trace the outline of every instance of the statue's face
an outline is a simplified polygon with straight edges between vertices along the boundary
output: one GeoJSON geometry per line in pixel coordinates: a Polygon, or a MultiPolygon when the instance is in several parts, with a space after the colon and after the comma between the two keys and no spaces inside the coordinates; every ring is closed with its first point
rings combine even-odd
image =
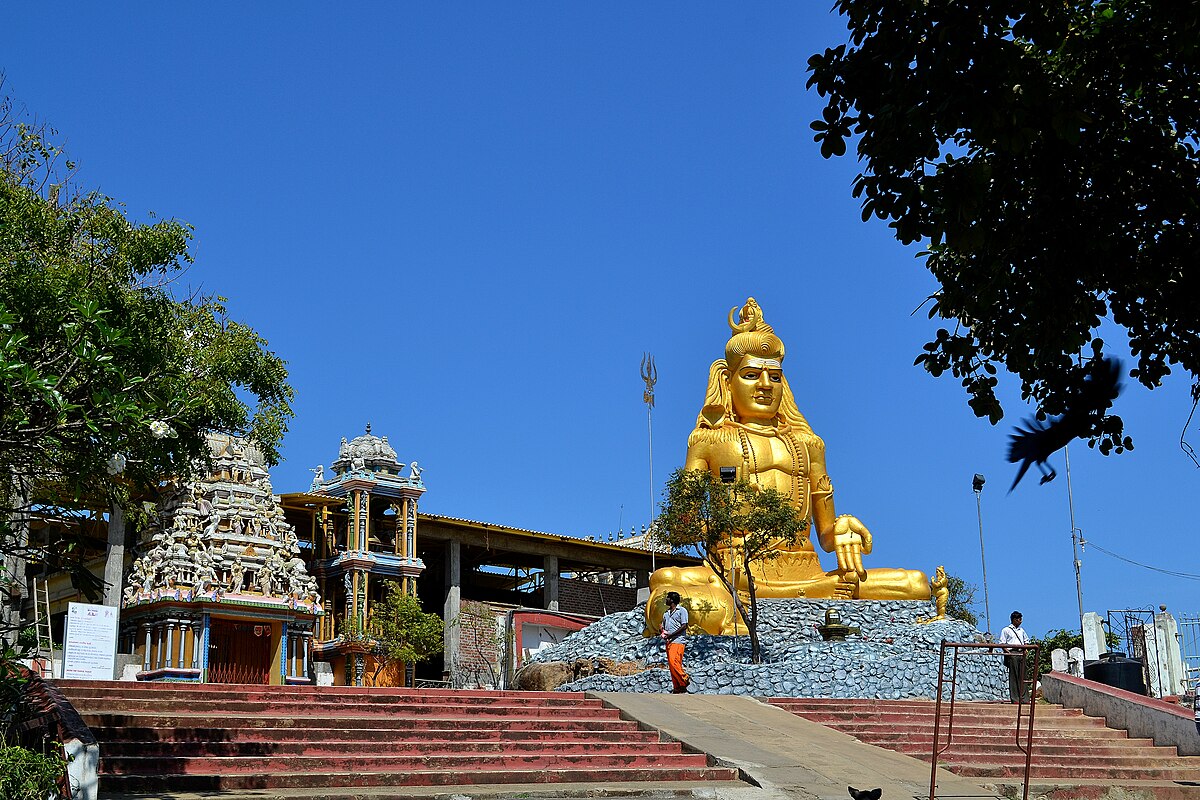
{"type": "Polygon", "coordinates": [[[777,416],[782,396],[782,370],[778,361],[751,357],[745,357],[729,379],[729,388],[734,411],[740,421],[770,422],[777,416]]]}

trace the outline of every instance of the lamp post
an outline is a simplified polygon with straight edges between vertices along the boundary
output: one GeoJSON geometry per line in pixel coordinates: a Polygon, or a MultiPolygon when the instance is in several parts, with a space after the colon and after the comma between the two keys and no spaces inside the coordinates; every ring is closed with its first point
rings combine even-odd
{"type": "Polygon", "coordinates": [[[991,636],[990,608],[988,594],[986,571],[986,564],[982,521],[981,500],[981,493],[985,483],[984,475],[976,473],[973,477],[972,486],[977,498],[977,509],[980,541],[981,559],[985,605],[985,616],[988,636],[991,636]]]}

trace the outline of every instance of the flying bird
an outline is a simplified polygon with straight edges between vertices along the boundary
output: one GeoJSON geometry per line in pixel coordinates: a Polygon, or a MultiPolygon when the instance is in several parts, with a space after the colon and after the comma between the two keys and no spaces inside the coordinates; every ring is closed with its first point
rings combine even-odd
{"type": "Polygon", "coordinates": [[[1069,403],[1067,412],[1045,423],[1032,418],[1024,420],[1026,428],[1016,427],[1010,438],[1008,461],[1021,464],[1009,492],[1015,488],[1032,464],[1036,464],[1042,473],[1041,484],[1049,483],[1058,474],[1046,462],[1053,453],[1069,444],[1074,439],[1087,434],[1096,418],[1108,410],[1121,391],[1120,375],[1122,364],[1117,359],[1105,358],[1095,364],[1090,374],[1085,377],[1083,386],[1076,397],[1069,403]]]}

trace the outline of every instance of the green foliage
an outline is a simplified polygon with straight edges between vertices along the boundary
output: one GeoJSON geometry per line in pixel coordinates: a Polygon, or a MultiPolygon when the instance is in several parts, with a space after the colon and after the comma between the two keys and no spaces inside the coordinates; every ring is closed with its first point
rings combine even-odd
{"type": "Polygon", "coordinates": [[[975,595],[978,589],[972,584],[968,584],[964,579],[948,574],[948,599],[946,612],[948,617],[965,621],[974,627],[978,627],[978,619],[974,611],[975,595]]]}
{"type": "Polygon", "coordinates": [[[692,471],[681,469],[675,471],[667,484],[658,522],[661,540],[677,550],[689,550],[700,556],[730,592],[750,635],[752,659],[756,664],[761,659],[757,629],[757,604],[756,587],[751,566],[777,558],[779,545],[792,545],[804,539],[802,533],[809,523],[801,518],[788,497],[774,489],[764,489],[743,479],[731,484],[723,484],[708,471],[692,471]],[[740,574],[746,577],[750,609],[746,609],[736,589],[729,583],[734,561],[740,574]]]}
{"type": "Polygon", "coordinates": [[[65,772],[64,760],[53,756],[40,754],[22,747],[14,746],[8,747],[0,746],[0,798],[7,800],[44,800],[55,795],[65,772]]]}
{"type": "Polygon", "coordinates": [[[387,664],[397,662],[418,663],[442,652],[444,645],[444,624],[438,615],[423,612],[418,599],[404,591],[398,583],[388,582],[382,600],[372,604],[368,627],[376,646],[375,650],[383,660],[376,672],[377,676],[387,664]]]}
{"type": "MultiPolygon", "coordinates": [[[[64,775],[65,765],[61,756],[39,754],[16,744],[14,727],[28,712],[25,703],[30,680],[20,666],[19,661],[27,656],[32,648],[28,634],[33,630],[25,627],[17,637],[18,647],[0,646],[0,798],[7,800],[45,800],[55,792],[64,775]]],[[[31,641],[36,645],[36,634],[31,641]]]]}
{"type": "MultiPolygon", "coordinates": [[[[840,156],[855,138],[862,171],[854,180],[853,195],[862,199],[862,216],[888,220],[901,243],[927,243],[926,266],[939,282],[929,314],[949,322],[916,359],[933,377],[948,372],[961,381],[974,412],[996,424],[1004,414],[995,392],[999,365],[1020,378],[1024,398],[1037,402],[1039,416],[1063,413],[1079,390],[1090,359],[1105,352],[1097,328],[1107,319],[1126,329],[1136,364],[1130,375],[1152,389],[1177,365],[1192,376],[1194,397],[1200,398],[1200,278],[1193,261],[1200,246],[1200,100],[1195,77],[1200,65],[1200,8],[1196,4],[1127,0],[1040,2],[1033,0],[837,0],[834,7],[848,20],[849,41],[810,57],[810,83],[826,101],[821,120],[811,123],[824,156],[840,156]]],[[[1118,416],[1089,420],[1089,445],[1120,452],[1132,445],[1118,416]]]]}
{"type": "Polygon", "coordinates": [[[7,555],[30,559],[48,555],[77,563],[79,546],[53,541],[48,548],[28,548],[14,515],[40,502],[106,509],[110,502],[126,504],[134,493],[153,490],[164,475],[187,476],[209,457],[205,435],[213,430],[248,436],[272,464],[278,460],[278,446],[292,412],[285,362],[267,349],[267,342],[250,328],[228,317],[221,297],[178,296],[176,282],[190,263],[191,226],[176,220],[131,221],[120,204],[99,193],[74,194],[55,166],[63,151],[50,141],[53,131],[32,126],[13,112],[11,100],[0,101],[0,384],[0,476],[22,476],[15,489],[11,478],[0,479],[0,540],[7,555]]]}
{"type": "Polygon", "coordinates": [[[8,744],[13,731],[13,725],[19,721],[24,708],[27,687],[29,680],[20,667],[20,660],[28,656],[29,648],[22,643],[15,648],[7,645],[0,645],[0,746],[8,744]]]}
{"type": "MultiPolygon", "coordinates": [[[[1078,630],[1070,631],[1063,629],[1049,630],[1043,637],[1031,637],[1031,643],[1039,644],[1039,663],[1038,676],[1052,670],[1051,652],[1059,648],[1068,651],[1072,648],[1083,648],[1083,639],[1082,632],[1078,630]]],[[[1105,636],[1108,649],[1112,650],[1119,646],[1120,642],[1119,637],[1110,631],[1106,631],[1105,636]]]]}

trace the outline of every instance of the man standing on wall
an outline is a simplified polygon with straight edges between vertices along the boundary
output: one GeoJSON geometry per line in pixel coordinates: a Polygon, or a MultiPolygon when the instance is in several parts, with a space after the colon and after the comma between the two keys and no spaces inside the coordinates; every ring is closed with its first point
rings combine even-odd
{"type": "Polygon", "coordinates": [[[667,610],[664,614],[660,632],[660,636],[665,642],[668,664],[673,686],[672,693],[685,693],[690,683],[690,676],[684,671],[683,662],[686,635],[689,618],[687,609],[680,605],[681,598],[678,592],[670,591],[664,596],[667,610]]]}
{"type": "MultiPolygon", "coordinates": [[[[1015,650],[1007,653],[1004,658],[1008,672],[1010,703],[1018,703],[1024,699],[1024,693],[1022,684],[1027,662],[1025,650],[1015,650]]],[[[1000,638],[1000,645],[1029,645],[1029,638],[1021,626],[1022,614],[1018,611],[1014,611],[1010,616],[1010,624],[1003,629],[1000,638]]]]}

